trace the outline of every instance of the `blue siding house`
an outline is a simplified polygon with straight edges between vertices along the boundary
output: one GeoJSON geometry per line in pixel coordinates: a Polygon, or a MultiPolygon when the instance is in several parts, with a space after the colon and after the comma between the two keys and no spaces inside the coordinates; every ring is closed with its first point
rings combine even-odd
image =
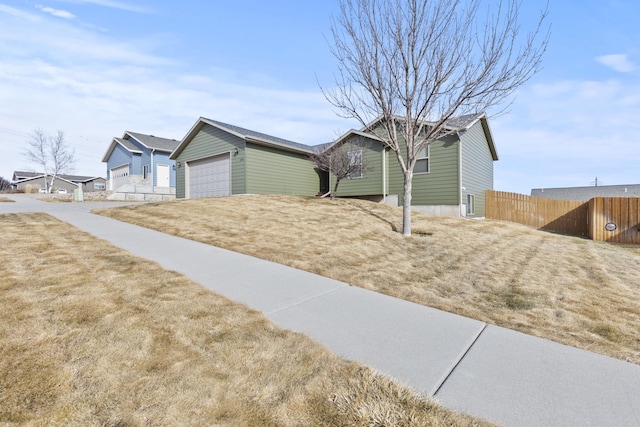
{"type": "Polygon", "coordinates": [[[108,189],[116,191],[123,187],[132,188],[163,188],[175,190],[176,183],[175,176],[175,161],[168,158],[171,153],[180,143],[174,139],[170,139],[126,131],[121,138],[114,137],[102,160],[107,164],[107,173],[108,189]]]}

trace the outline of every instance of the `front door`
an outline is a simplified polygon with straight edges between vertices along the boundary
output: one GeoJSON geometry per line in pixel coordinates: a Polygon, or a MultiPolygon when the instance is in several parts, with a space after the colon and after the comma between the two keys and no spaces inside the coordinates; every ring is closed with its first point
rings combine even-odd
{"type": "Polygon", "coordinates": [[[157,165],[156,168],[156,186],[161,187],[170,187],[170,165],[157,165]]]}

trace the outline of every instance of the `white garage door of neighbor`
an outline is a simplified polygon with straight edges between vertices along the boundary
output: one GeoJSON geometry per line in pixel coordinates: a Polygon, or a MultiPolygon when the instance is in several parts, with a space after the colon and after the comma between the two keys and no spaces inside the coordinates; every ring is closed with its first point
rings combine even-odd
{"type": "Polygon", "coordinates": [[[115,190],[122,185],[129,183],[129,164],[127,164],[122,166],[111,169],[110,174],[110,184],[111,190],[115,190]]]}
{"type": "Polygon", "coordinates": [[[188,162],[189,186],[189,198],[221,197],[230,195],[230,154],[199,160],[188,162]]]}

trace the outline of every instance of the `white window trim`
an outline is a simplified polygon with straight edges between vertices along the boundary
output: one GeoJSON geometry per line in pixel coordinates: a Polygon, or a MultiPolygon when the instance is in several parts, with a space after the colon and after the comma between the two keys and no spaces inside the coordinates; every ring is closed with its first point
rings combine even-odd
{"type": "Polygon", "coordinates": [[[475,213],[475,195],[471,194],[467,194],[467,207],[466,212],[467,210],[467,215],[474,215],[475,213]]]}
{"type": "MultiPolygon", "coordinates": [[[[431,170],[430,165],[430,145],[425,146],[427,153],[426,157],[417,157],[416,159],[416,163],[421,160],[426,160],[427,164],[427,171],[425,172],[414,172],[414,175],[418,175],[429,174],[431,170]]],[[[414,165],[414,169],[415,171],[415,167],[414,165]]]]}

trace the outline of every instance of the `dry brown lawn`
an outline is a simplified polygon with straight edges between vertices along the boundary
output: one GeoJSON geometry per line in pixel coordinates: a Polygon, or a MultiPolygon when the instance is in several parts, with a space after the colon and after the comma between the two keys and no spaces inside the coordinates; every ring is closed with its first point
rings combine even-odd
{"type": "Polygon", "coordinates": [[[129,426],[156,425],[179,426],[243,425],[260,426],[316,425],[368,426],[373,425],[487,425],[476,419],[454,413],[359,364],[344,361],[302,335],[277,328],[260,313],[215,294],[181,276],[128,253],[43,213],[0,215],[0,380],[0,425],[129,426]]]}
{"type": "Polygon", "coordinates": [[[288,196],[238,196],[228,198],[193,200],[101,210],[101,214],[316,273],[379,292],[635,363],[640,365],[640,247],[615,245],[543,232],[520,225],[487,220],[478,221],[439,217],[414,213],[414,236],[406,238],[394,230],[401,229],[401,209],[358,200],[331,200],[288,196]]]}
{"type": "Polygon", "coordinates": [[[0,203],[5,202],[14,202],[16,201],[10,198],[0,196],[0,203]]]}

